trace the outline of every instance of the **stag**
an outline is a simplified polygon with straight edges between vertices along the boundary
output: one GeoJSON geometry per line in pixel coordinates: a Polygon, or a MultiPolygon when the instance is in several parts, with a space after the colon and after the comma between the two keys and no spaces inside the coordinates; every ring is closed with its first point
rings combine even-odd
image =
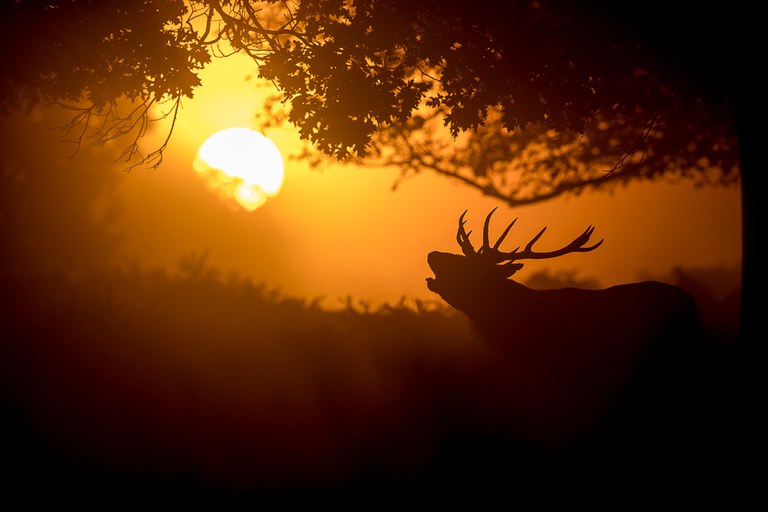
{"type": "Polygon", "coordinates": [[[672,285],[652,281],[620,285],[600,290],[569,288],[543,290],[531,289],[509,278],[523,267],[521,260],[556,258],[567,254],[589,252],[598,248],[604,240],[587,246],[595,228],[591,226],[564,247],[549,251],[538,251],[534,247],[547,229],[542,229],[521,249],[502,251],[500,246],[517,219],[510,223],[492,246],[489,240],[489,225],[495,209],[489,213],[484,222],[481,247],[476,251],[465,228],[465,212],[459,217],[457,239],[463,255],[431,251],[427,259],[435,277],[427,278],[427,286],[452,306],[466,314],[480,336],[506,367],[505,372],[521,416],[532,432],[554,439],[568,439],[592,430],[616,416],[627,396],[636,396],[637,386],[655,387],[655,394],[645,393],[646,409],[632,419],[647,418],[650,410],[658,418],[665,414],[659,396],[674,403],[674,394],[667,386],[678,374],[680,360],[672,356],[659,358],[659,354],[681,354],[685,350],[669,350],[691,340],[696,328],[696,308],[692,298],[684,291],[672,285]]]}

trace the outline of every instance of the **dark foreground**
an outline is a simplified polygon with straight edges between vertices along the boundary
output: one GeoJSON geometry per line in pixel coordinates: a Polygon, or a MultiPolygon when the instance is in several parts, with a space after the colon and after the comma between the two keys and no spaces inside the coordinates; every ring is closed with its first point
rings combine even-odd
{"type": "Polygon", "coordinates": [[[748,364],[730,341],[702,338],[698,350],[675,360],[673,380],[640,379],[601,428],[555,448],[519,434],[521,419],[510,404],[504,367],[474,335],[463,317],[440,308],[396,306],[368,311],[357,305],[333,313],[243,282],[223,284],[213,279],[171,280],[162,275],[124,275],[71,283],[51,278],[6,279],[3,288],[2,398],[3,494],[30,502],[121,504],[157,499],[210,504],[285,502],[308,499],[351,500],[360,506],[415,499],[442,504],[465,498],[478,505],[493,498],[508,507],[534,500],[538,503],[687,503],[719,501],[733,505],[747,499],[757,478],[748,464],[756,452],[748,364]]]}

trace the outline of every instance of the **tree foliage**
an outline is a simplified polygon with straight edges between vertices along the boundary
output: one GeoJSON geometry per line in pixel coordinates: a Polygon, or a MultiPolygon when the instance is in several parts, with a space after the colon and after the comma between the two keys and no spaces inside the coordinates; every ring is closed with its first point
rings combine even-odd
{"type": "MultiPolygon", "coordinates": [[[[183,0],[149,0],[135,1],[115,0],[93,1],[89,0],[55,1],[21,0],[1,3],[0,17],[3,21],[0,39],[5,50],[0,58],[0,115],[42,104],[60,104],[73,111],[70,121],[64,127],[65,135],[79,141],[90,136],[97,142],[104,142],[129,134],[133,134],[133,143],[129,144],[122,156],[128,161],[138,154],[137,139],[145,134],[150,122],[150,108],[161,102],[168,102],[167,114],[175,116],[181,104],[181,98],[192,96],[194,88],[201,84],[197,74],[211,59],[208,48],[200,42],[194,29],[186,22],[190,10],[183,0]]],[[[161,150],[153,157],[163,156],[161,150]]]]}
{"type": "MultiPolygon", "coordinates": [[[[275,4],[271,10],[257,11],[232,2],[228,16],[220,7],[221,33],[260,62],[262,76],[274,82],[283,93],[287,116],[313,148],[303,154],[318,162],[323,154],[349,161],[395,165],[407,173],[430,169],[513,204],[524,204],[583,189],[585,185],[601,186],[635,178],[654,179],[662,175],[694,177],[702,183],[731,183],[737,179],[736,143],[727,103],[711,101],[714,92],[702,85],[688,54],[672,51],[691,30],[669,23],[676,36],[651,37],[641,25],[654,15],[636,15],[640,22],[632,24],[614,7],[583,2],[577,9],[568,2],[485,2],[472,9],[454,2],[426,1],[415,4],[399,1],[342,2],[306,0],[295,5],[275,4]]],[[[263,118],[280,119],[270,111],[263,118]]],[[[650,27],[664,26],[657,19],[650,27]]]]}
{"type": "MultiPolygon", "coordinates": [[[[679,49],[691,31],[670,22],[650,24],[658,33],[643,28],[650,18],[673,15],[654,11],[629,17],[619,6],[597,2],[569,2],[557,0],[463,3],[432,0],[409,2],[398,0],[204,1],[159,0],[94,2],[78,0],[54,2],[19,1],[5,6],[3,19],[14,19],[14,29],[4,33],[7,48],[32,27],[45,35],[30,42],[29,59],[4,65],[3,110],[40,102],[84,101],[69,130],[87,129],[99,115],[103,124],[96,134],[103,140],[136,130],[139,137],[146,129],[149,105],[170,98],[174,116],[182,99],[200,83],[196,73],[214,56],[243,51],[259,63],[261,77],[274,83],[282,94],[283,118],[271,111],[263,118],[292,122],[315,153],[304,153],[320,163],[320,157],[397,166],[405,173],[435,171],[513,204],[528,203],[583,189],[639,178],[691,176],[703,183],[731,183],[737,180],[738,155],[728,99],[700,81],[698,61],[679,49]],[[115,108],[120,97],[138,103],[138,109],[120,116],[115,108]]],[[[130,159],[138,151],[135,142],[124,156],[130,159]]]]}
{"type": "MultiPolygon", "coordinates": [[[[298,126],[302,137],[327,155],[354,161],[397,166],[406,174],[429,170],[462,182],[516,206],[594,187],[636,179],[655,179],[661,176],[694,178],[699,183],[729,184],[738,180],[737,140],[730,116],[730,105],[703,86],[686,64],[659,52],[658,43],[632,24],[612,25],[622,18],[603,9],[575,8],[560,2],[516,2],[479,4],[475,9],[462,4],[429,0],[415,3],[393,1],[339,2],[303,1],[294,11],[286,10],[287,26],[303,37],[277,37],[261,68],[261,74],[277,85],[288,108],[285,119],[298,126]]],[[[273,102],[261,118],[269,124],[282,120],[273,102]]],[[[301,156],[323,164],[323,156],[306,149],[301,156]]]]}
{"type": "Polygon", "coordinates": [[[14,63],[4,62],[3,105],[5,109],[26,103],[70,101],[75,102],[83,99],[99,108],[122,96],[132,100],[168,96],[191,96],[193,88],[200,84],[195,72],[210,60],[209,54],[198,40],[195,32],[182,22],[187,9],[181,0],[148,0],[139,2],[105,1],[38,2],[32,1],[4,2],[3,19],[13,21],[5,26],[2,35],[5,49],[23,45],[24,59],[18,59],[10,52],[5,52],[5,58],[14,63]]]}

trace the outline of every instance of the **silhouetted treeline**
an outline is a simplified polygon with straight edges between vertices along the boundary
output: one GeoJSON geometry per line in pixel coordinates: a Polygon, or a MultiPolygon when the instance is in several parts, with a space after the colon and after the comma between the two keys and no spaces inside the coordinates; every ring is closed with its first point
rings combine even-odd
{"type": "MultiPolygon", "coordinates": [[[[57,275],[3,279],[3,392],[39,444],[67,462],[108,474],[114,472],[151,479],[183,474],[213,485],[270,487],[345,481],[367,466],[393,472],[426,463],[443,426],[442,417],[471,404],[455,402],[464,392],[453,388],[465,380],[456,374],[474,371],[467,359],[478,358],[484,349],[473,340],[465,319],[442,308],[390,306],[366,314],[351,307],[327,313],[309,302],[285,297],[245,281],[222,282],[211,278],[171,278],[161,272],[97,275],[72,281],[57,275]]],[[[47,466],[35,461],[15,475],[34,482],[45,471],[59,471],[68,485],[71,467],[47,466]]],[[[18,463],[29,460],[23,442],[18,463]]]]}

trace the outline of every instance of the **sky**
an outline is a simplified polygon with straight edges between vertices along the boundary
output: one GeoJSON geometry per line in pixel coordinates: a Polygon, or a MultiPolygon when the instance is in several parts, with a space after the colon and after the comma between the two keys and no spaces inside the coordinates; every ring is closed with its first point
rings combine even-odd
{"type": "MultiPolygon", "coordinates": [[[[499,206],[491,228],[491,238],[516,217],[520,218],[505,242],[509,250],[530,240],[544,225],[549,228],[536,247],[544,251],[565,245],[590,225],[595,225],[594,240],[606,239],[594,253],[568,255],[552,261],[528,263],[518,276],[547,267],[575,271],[578,277],[593,278],[605,286],[665,275],[675,267],[735,266],[740,263],[741,223],[738,187],[694,189],[690,184],[653,183],[637,184],[608,193],[586,193],[513,210],[473,190],[439,176],[423,173],[391,190],[399,174],[392,169],[337,166],[318,172],[300,162],[285,160],[285,182],[279,195],[251,213],[231,206],[209,192],[191,167],[198,147],[211,133],[234,126],[250,127],[266,91],[254,85],[255,65],[245,57],[234,56],[215,60],[201,75],[203,85],[184,105],[160,169],[137,168],[121,177],[120,193],[123,204],[118,230],[122,235],[121,253],[143,267],[172,266],[184,255],[206,255],[208,262],[227,272],[234,271],[294,296],[321,297],[330,307],[349,296],[363,300],[396,302],[401,298],[436,298],[426,288],[424,279],[431,274],[425,259],[430,251],[458,252],[455,237],[458,216],[467,208],[468,228],[480,234],[483,219],[492,208],[499,206]]],[[[289,128],[266,132],[285,156],[297,150],[299,137],[289,128]]],[[[160,127],[141,144],[147,149],[155,147],[166,133],[160,127]]]]}

